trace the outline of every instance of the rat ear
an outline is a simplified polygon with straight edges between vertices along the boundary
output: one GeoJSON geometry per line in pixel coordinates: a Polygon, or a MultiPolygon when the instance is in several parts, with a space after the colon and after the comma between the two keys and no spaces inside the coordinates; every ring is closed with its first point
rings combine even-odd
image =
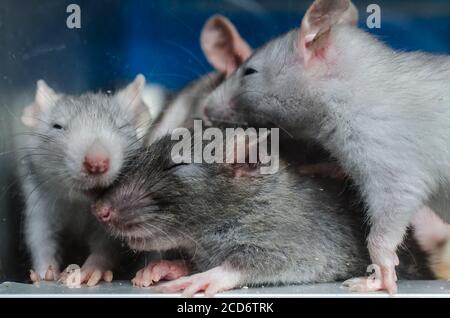
{"type": "Polygon", "coordinates": [[[145,85],[145,78],[142,74],[138,74],[132,83],[131,83],[121,90],[116,93],[115,97],[120,105],[126,109],[131,110],[134,114],[135,121],[135,125],[137,132],[138,138],[144,137],[151,120],[150,112],[148,107],[143,100],[143,92],[145,85]]]}
{"type": "Polygon", "coordinates": [[[37,127],[38,118],[39,113],[48,111],[53,107],[60,96],[56,94],[54,90],[48,86],[44,80],[38,80],[36,86],[37,86],[35,95],[35,99],[32,104],[24,108],[21,120],[23,124],[29,127],[37,127]]]}
{"type": "Polygon", "coordinates": [[[209,19],[204,26],[201,35],[201,47],[209,62],[220,72],[229,75],[236,69],[251,55],[252,51],[247,42],[243,40],[234,26],[227,18],[216,14],[209,19]]]}
{"type": "Polygon", "coordinates": [[[134,110],[139,107],[142,102],[142,94],[145,84],[145,78],[142,74],[138,74],[134,80],[124,88],[117,92],[115,96],[121,106],[128,109],[134,110]]]}
{"type": "Polygon", "coordinates": [[[350,0],[316,0],[308,9],[302,21],[300,30],[299,31],[299,41],[298,47],[303,58],[304,64],[308,65],[311,60],[317,57],[323,58],[327,48],[329,45],[329,38],[330,30],[334,25],[341,24],[349,24],[356,25],[358,20],[358,12],[356,8],[350,0]]]}

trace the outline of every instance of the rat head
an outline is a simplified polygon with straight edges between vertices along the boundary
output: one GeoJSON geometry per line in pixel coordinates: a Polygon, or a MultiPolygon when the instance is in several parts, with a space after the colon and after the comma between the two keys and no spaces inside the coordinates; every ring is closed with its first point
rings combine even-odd
{"type": "MultiPolygon", "coordinates": [[[[349,0],[316,0],[307,11],[302,21],[300,29],[292,31],[270,42],[253,53],[246,51],[246,59],[237,60],[232,58],[238,48],[243,46],[241,37],[229,37],[228,41],[222,40],[219,31],[210,35],[210,42],[217,42],[221,45],[210,46],[214,49],[204,51],[210,61],[214,61],[213,56],[230,56],[222,59],[236,61],[227,64],[229,76],[205,101],[205,115],[215,123],[226,122],[240,124],[278,126],[281,121],[285,122],[290,119],[287,115],[296,112],[296,118],[307,117],[308,107],[313,107],[320,95],[315,89],[322,84],[324,79],[331,78],[339,71],[334,66],[334,60],[339,54],[339,48],[332,34],[334,26],[344,24],[355,25],[358,17],[356,9],[349,0]]],[[[227,34],[226,30],[232,27],[227,24],[222,24],[222,33],[227,34]]],[[[295,121],[294,125],[300,124],[295,121]]]]}
{"type": "Polygon", "coordinates": [[[155,142],[145,149],[139,149],[122,175],[113,186],[104,193],[93,207],[93,212],[99,221],[105,225],[113,235],[119,236],[127,240],[131,248],[139,250],[162,250],[176,247],[183,242],[187,244],[190,240],[185,234],[191,235],[224,217],[228,218],[235,213],[239,213],[239,205],[243,202],[248,202],[254,195],[256,180],[255,174],[260,174],[257,165],[217,163],[187,163],[172,159],[175,142],[167,136],[155,142]]]}
{"type": "Polygon", "coordinates": [[[89,191],[107,186],[116,178],[125,160],[140,145],[140,138],[150,120],[148,108],[142,101],[142,90],[145,84],[145,78],[140,74],[134,81],[125,88],[113,95],[108,95],[101,93],[89,93],[79,96],[70,96],[55,93],[43,80],[38,81],[35,101],[29,106],[25,108],[22,118],[22,122],[31,129],[27,156],[32,169],[63,189],[68,188],[83,191],[89,191]]]}

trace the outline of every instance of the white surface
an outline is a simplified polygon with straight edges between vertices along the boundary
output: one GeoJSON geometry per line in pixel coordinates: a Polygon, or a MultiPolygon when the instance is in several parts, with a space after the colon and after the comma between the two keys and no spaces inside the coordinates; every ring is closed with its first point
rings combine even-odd
{"type": "MultiPolygon", "coordinates": [[[[150,288],[135,288],[127,281],[118,281],[111,283],[103,283],[98,286],[88,288],[84,287],[76,289],[71,289],[56,283],[49,283],[41,282],[39,286],[28,284],[9,282],[0,283],[0,298],[5,297],[67,297],[71,298],[82,297],[96,297],[107,298],[105,297],[146,298],[179,297],[179,294],[164,294],[158,293],[150,288]]],[[[265,298],[288,297],[298,298],[309,297],[319,297],[360,298],[364,297],[381,298],[391,297],[385,293],[380,292],[367,294],[353,293],[339,283],[331,283],[327,284],[303,285],[296,286],[255,288],[246,288],[225,292],[216,296],[229,298],[238,297],[252,297],[265,298]]],[[[440,297],[450,298],[450,282],[442,281],[401,281],[399,284],[399,293],[392,297],[408,298],[417,297],[431,298],[440,297]]],[[[198,294],[197,297],[202,297],[202,294],[198,294]]]]}

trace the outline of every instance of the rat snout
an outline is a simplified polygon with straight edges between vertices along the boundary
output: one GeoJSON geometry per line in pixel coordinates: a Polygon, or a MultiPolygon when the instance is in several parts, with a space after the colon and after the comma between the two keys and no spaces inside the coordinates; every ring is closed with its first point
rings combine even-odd
{"type": "Polygon", "coordinates": [[[87,173],[91,175],[102,175],[106,173],[109,169],[110,165],[110,157],[109,153],[105,147],[99,141],[95,141],[88,149],[84,158],[83,166],[87,173]]]}
{"type": "Polygon", "coordinates": [[[110,222],[113,218],[115,213],[115,211],[110,204],[106,203],[97,203],[94,207],[94,213],[99,221],[106,223],[110,222]]]}

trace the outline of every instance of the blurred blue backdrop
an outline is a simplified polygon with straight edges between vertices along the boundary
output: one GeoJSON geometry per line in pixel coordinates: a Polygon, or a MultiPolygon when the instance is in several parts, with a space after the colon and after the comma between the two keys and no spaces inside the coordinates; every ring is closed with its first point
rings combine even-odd
{"type": "MultiPolygon", "coordinates": [[[[203,0],[134,0],[122,1],[108,0],[84,1],[46,0],[38,1],[24,0],[18,1],[2,0],[0,6],[0,41],[5,41],[1,49],[6,56],[0,60],[0,80],[3,87],[32,86],[38,78],[43,78],[58,89],[68,92],[78,92],[83,90],[112,88],[134,77],[136,73],[144,73],[149,81],[159,83],[171,89],[177,89],[211,69],[200,50],[199,36],[202,25],[211,14],[220,13],[230,18],[244,37],[253,47],[257,47],[269,39],[298,26],[303,15],[312,0],[225,0],[221,1],[203,0]],[[77,30],[66,29],[66,6],[72,2],[81,6],[82,28],[77,30]]],[[[404,0],[364,1],[355,0],[360,13],[360,26],[366,29],[365,22],[368,15],[365,8],[371,3],[380,4],[382,11],[382,28],[367,31],[375,34],[394,48],[405,50],[420,50],[438,53],[450,53],[450,0],[418,1],[404,0]]]]}

